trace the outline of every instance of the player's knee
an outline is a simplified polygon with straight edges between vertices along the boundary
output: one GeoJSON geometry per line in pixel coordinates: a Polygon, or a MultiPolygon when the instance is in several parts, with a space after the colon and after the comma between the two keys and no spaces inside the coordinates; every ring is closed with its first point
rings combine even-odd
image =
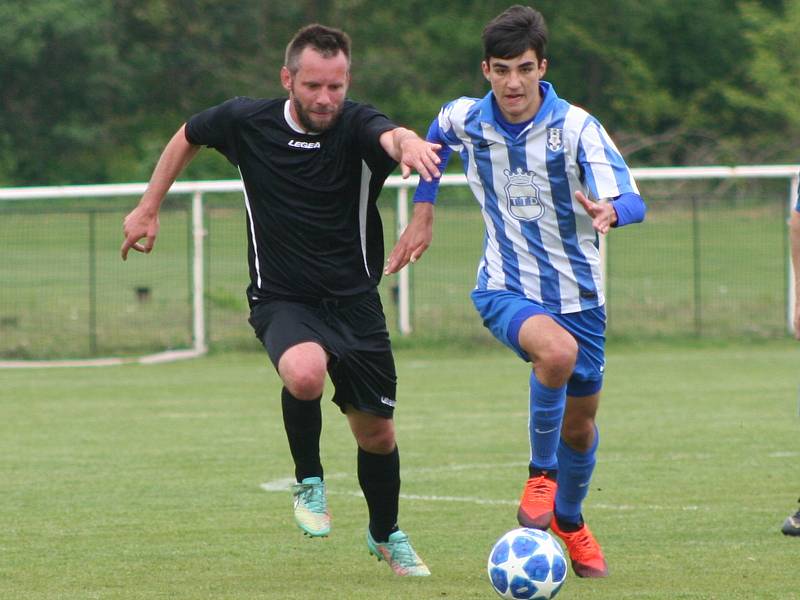
{"type": "Polygon", "coordinates": [[[571,374],[573,372],[577,358],[577,346],[573,339],[565,346],[558,347],[552,349],[549,358],[550,363],[553,368],[563,372],[571,374]]]}
{"type": "Polygon", "coordinates": [[[534,365],[538,373],[545,372],[566,381],[572,373],[576,364],[578,349],[577,344],[571,336],[567,336],[562,339],[556,340],[537,350],[534,359],[534,365]]]}
{"type": "Polygon", "coordinates": [[[594,420],[584,419],[565,419],[562,428],[561,439],[571,448],[582,453],[588,452],[594,444],[595,430],[594,420]]]}
{"type": "Polygon", "coordinates": [[[386,455],[391,453],[395,447],[395,443],[394,439],[382,438],[370,438],[361,443],[360,441],[359,445],[362,449],[373,454],[386,455]]]}
{"type": "Polygon", "coordinates": [[[311,400],[321,397],[324,388],[325,378],[325,370],[321,371],[313,369],[306,369],[298,370],[290,369],[285,373],[281,373],[282,378],[285,386],[291,395],[299,400],[311,400]]]}
{"type": "Polygon", "coordinates": [[[384,428],[382,429],[372,429],[368,431],[364,431],[357,433],[357,442],[360,448],[370,453],[383,455],[391,453],[394,449],[396,443],[393,429],[384,428]]]}
{"type": "Polygon", "coordinates": [[[323,349],[315,343],[302,343],[285,350],[278,363],[278,372],[285,386],[291,395],[300,400],[310,400],[318,398],[323,392],[327,370],[327,357],[323,349]]]}

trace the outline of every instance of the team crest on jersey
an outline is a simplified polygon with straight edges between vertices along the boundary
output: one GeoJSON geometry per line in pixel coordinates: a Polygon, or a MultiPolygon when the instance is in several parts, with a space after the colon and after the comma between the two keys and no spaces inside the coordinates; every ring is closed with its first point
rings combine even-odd
{"type": "Polygon", "coordinates": [[[563,147],[563,129],[559,128],[547,128],[547,146],[551,151],[555,152],[559,150],[563,147]]]}
{"type": "Polygon", "coordinates": [[[540,188],[533,181],[535,174],[531,171],[524,171],[519,167],[513,172],[507,169],[503,171],[508,180],[504,188],[506,194],[509,213],[518,220],[529,221],[539,220],[543,215],[545,208],[540,199],[540,188]]]}

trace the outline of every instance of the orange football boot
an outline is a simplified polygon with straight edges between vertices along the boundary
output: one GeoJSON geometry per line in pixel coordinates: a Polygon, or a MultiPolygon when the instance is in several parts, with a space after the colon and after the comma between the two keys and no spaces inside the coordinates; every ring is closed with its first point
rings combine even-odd
{"type": "Polygon", "coordinates": [[[554,533],[564,541],[570,557],[573,570],[578,577],[599,578],[608,577],[608,567],[600,546],[585,523],[575,532],[565,532],[559,528],[555,516],[550,524],[554,533]]]}
{"type": "Polygon", "coordinates": [[[557,487],[556,481],[543,474],[528,478],[520,500],[517,517],[519,524],[525,527],[543,530],[547,530],[553,518],[554,503],[557,487]]]}

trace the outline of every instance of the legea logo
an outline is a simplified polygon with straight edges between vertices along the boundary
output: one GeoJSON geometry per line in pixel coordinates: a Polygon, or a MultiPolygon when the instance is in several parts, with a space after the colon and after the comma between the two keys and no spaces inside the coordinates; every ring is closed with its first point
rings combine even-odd
{"type": "Polygon", "coordinates": [[[288,142],[288,146],[297,148],[306,149],[319,149],[321,146],[320,142],[311,142],[299,141],[292,139],[288,142]]]}

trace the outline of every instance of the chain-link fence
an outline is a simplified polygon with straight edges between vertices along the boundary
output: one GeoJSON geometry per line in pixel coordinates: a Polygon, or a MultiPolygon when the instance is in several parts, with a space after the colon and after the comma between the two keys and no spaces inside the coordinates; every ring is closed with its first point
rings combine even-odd
{"type": "MultiPolygon", "coordinates": [[[[192,346],[192,230],[191,203],[184,195],[169,196],[161,215],[161,231],[153,254],[145,257],[133,252],[125,264],[119,258],[122,219],[135,203],[134,198],[78,198],[0,203],[0,240],[4,254],[0,266],[0,359],[49,359],[136,355],[192,346]]],[[[789,204],[786,179],[747,179],[728,183],[688,180],[639,182],[649,210],[645,223],[611,231],[607,239],[606,267],[609,338],[701,337],[706,338],[754,337],[771,338],[787,335],[789,264],[786,220],[789,204]]],[[[483,245],[484,230],[480,210],[465,186],[443,186],[437,206],[433,245],[419,262],[411,267],[409,292],[411,332],[403,337],[398,329],[399,277],[384,277],[380,287],[394,343],[483,343],[491,341],[469,299],[483,245]]],[[[247,322],[246,216],[240,193],[206,193],[204,201],[204,290],[206,335],[210,349],[260,348],[247,322]]],[[[398,229],[397,190],[385,188],[380,201],[388,252],[398,229]]]]}

